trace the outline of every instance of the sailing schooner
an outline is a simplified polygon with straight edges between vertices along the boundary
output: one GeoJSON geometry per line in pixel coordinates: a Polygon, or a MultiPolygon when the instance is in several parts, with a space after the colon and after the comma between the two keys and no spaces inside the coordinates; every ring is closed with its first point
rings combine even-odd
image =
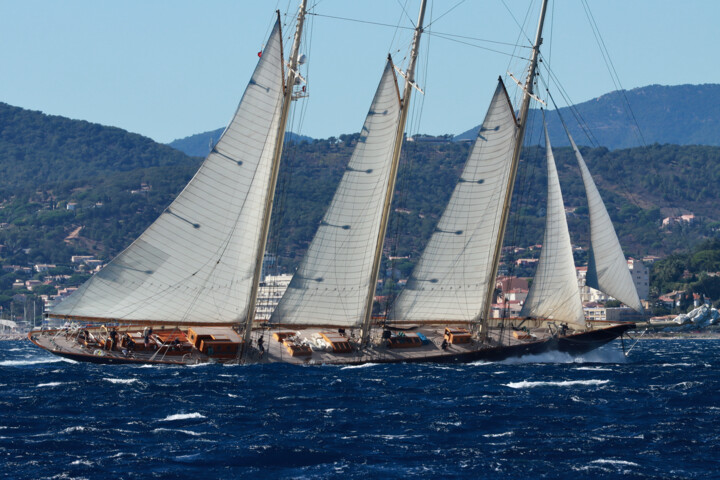
{"type": "MultiPolygon", "coordinates": [[[[555,350],[581,355],[616,338],[635,326],[627,322],[600,329],[585,328],[576,282],[573,297],[572,256],[559,186],[548,140],[549,202],[545,247],[538,271],[542,279],[533,285],[523,324],[506,337],[505,320],[489,318],[502,246],[535,79],[547,1],[543,2],[518,118],[501,79],[451,199],[407,285],[385,319],[373,319],[372,310],[393,193],[415,77],[415,67],[423,28],[426,0],[422,0],[408,64],[401,98],[391,56],[386,63],[358,142],[331,203],[291,283],[267,323],[253,321],[286,125],[297,81],[301,81],[298,58],[307,1],[301,1],[290,59],[285,70],[279,17],[233,119],[192,180],[166,210],[136,241],[48,315],[55,319],[102,325],[82,327],[75,323],[65,329],[33,331],[28,336],[37,345],[63,357],[102,363],[138,363],[265,362],[357,364],[371,362],[461,362],[498,359],[555,350]],[[563,299],[554,300],[559,279],[547,274],[558,257],[562,263],[563,299]]],[[[636,308],[641,307],[610,220],[576,146],[594,224],[589,282],[636,308]]]]}

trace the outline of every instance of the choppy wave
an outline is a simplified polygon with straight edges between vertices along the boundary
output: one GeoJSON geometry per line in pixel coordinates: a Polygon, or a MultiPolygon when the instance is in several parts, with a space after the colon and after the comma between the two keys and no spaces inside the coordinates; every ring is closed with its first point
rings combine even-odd
{"type": "Polygon", "coordinates": [[[598,459],[593,461],[590,463],[599,464],[606,464],[622,466],[626,466],[639,467],[640,465],[634,462],[622,460],[612,459],[598,459]]]}
{"type": "Polygon", "coordinates": [[[56,358],[38,358],[34,359],[12,360],[8,360],[0,361],[0,366],[25,366],[41,364],[54,363],[63,362],[65,359],[54,357],[56,358]]]}
{"type": "Polygon", "coordinates": [[[581,385],[584,386],[591,386],[604,385],[610,382],[609,380],[572,380],[570,381],[532,381],[512,382],[504,385],[510,388],[518,389],[523,388],[530,388],[546,386],[551,386],[568,387],[581,385]]]}
{"type": "Polygon", "coordinates": [[[373,363],[365,363],[367,364],[356,365],[352,365],[344,366],[339,369],[343,370],[354,369],[368,368],[380,365],[381,364],[373,363]]]}
{"type": "Polygon", "coordinates": [[[192,413],[184,414],[185,413],[171,415],[163,419],[158,421],[174,421],[192,419],[202,419],[207,417],[197,412],[192,413]]]}
{"type": "Polygon", "coordinates": [[[152,431],[154,433],[164,433],[168,432],[173,433],[177,432],[192,436],[200,436],[204,435],[201,433],[190,431],[191,430],[177,429],[157,428],[152,431]]]}
{"type": "Polygon", "coordinates": [[[50,382],[46,383],[37,384],[36,387],[37,388],[50,387],[55,387],[63,385],[63,384],[67,382],[50,382]]]}
{"type": "Polygon", "coordinates": [[[626,477],[643,480],[662,478],[702,479],[717,476],[711,458],[717,447],[717,426],[720,422],[717,392],[720,388],[720,341],[641,341],[625,361],[619,345],[595,358],[537,357],[514,363],[488,363],[473,365],[398,364],[356,368],[253,365],[234,370],[211,364],[200,369],[156,366],[111,365],[47,362],[30,342],[9,344],[0,353],[0,362],[22,362],[23,367],[0,367],[0,407],[3,413],[0,440],[3,470],[13,472],[19,480],[42,478],[144,478],[151,475],[171,478],[225,478],[234,470],[275,478],[396,478],[400,476],[443,478],[545,479],[572,476],[603,479],[626,477]]]}
{"type": "Polygon", "coordinates": [[[139,380],[136,378],[125,379],[121,378],[104,378],[103,380],[113,383],[118,384],[129,384],[137,382],[139,380]]]}

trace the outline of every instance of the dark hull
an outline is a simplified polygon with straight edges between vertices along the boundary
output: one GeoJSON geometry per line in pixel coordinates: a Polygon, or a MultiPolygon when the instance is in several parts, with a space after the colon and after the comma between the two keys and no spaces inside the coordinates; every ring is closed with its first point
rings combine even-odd
{"type": "MultiPolygon", "coordinates": [[[[530,355],[536,355],[556,351],[568,354],[572,356],[578,356],[592,351],[620,337],[629,330],[636,329],[635,324],[629,323],[561,337],[553,337],[543,340],[514,345],[501,345],[457,354],[447,353],[436,356],[405,360],[404,363],[467,363],[479,361],[498,361],[530,355]]],[[[392,361],[388,362],[380,359],[376,363],[397,363],[392,361]]]]}
{"type": "MultiPolygon", "coordinates": [[[[552,337],[540,340],[509,345],[490,346],[462,351],[439,351],[435,354],[414,357],[408,356],[402,358],[390,357],[381,354],[375,355],[365,355],[361,357],[342,356],[318,362],[324,364],[333,364],[354,365],[368,363],[466,363],[480,361],[498,361],[530,355],[536,355],[556,351],[575,356],[581,355],[596,349],[618,338],[628,331],[635,328],[634,324],[628,323],[571,335],[552,337]]],[[[227,360],[187,358],[181,357],[161,360],[148,357],[130,358],[108,355],[99,355],[55,349],[48,345],[43,345],[36,340],[32,332],[27,336],[36,345],[56,355],[76,361],[100,364],[137,364],[186,365],[211,362],[229,362],[227,360]]],[[[231,362],[237,362],[234,358],[231,362]]]]}

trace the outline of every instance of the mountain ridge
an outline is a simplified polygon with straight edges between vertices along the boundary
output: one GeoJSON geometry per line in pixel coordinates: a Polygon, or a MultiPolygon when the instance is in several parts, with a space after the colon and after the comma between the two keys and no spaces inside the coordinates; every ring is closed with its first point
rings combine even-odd
{"type": "MultiPolygon", "coordinates": [[[[568,146],[569,144],[557,112],[563,117],[577,145],[603,146],[612,150],[653,144],[700,145],[720,146],[720,84],[707,83],[668,86],[656,84],[627,90],[614,91],[575,105],[574,108],[592,133],[591,139],[579,127],[574,114],[569,107],[546,111],[546,117],[552,146],[568,146]],[[633,116],[640,128],[640,135],[637,131],[633,116]],[[632,112],[626,109],[629,102],[632,112]]],[[[527,130],[541,132],[541,115],[539,110],[532,108],[527,130]]],[[[455,140],[475,140],[479,125],[456,136],[455,140]]]]}

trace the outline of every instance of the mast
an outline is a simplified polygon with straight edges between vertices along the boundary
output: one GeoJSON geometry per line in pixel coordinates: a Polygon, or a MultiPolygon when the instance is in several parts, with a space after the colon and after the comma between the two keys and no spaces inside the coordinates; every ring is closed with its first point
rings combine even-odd
{"type": "Polygon", "coordinates": [[[378,279],[382,254],[389,216],[390,207],[394,191],[404,132],[408,114],[412,90],[415,86],[414,81],[414,76],[421,35],[423,30],[423,25],[426,6],[426,0],[422,0],[417,24],[415,30],[408,68],[404,77],[405,78],[400,117],[398,124],[385,199],[373,262],[361,333],[361,346],[368,345],[370,334],[373,302],[378,279]]]}
{"type": "Polygon", "coordinates": [[[523,101],[520,108],[518,125],[519,129],[515,147],[513,154],[501,219],[498,240],[494,252],[491,272],[485,300],[484,309],[481,319],[481,328],[480,337],[483,342],[487,339],[488,321],[495,289],[494,285],[496,280],[509,213],[512,195],[516,178],[520,154],[522,149],[530,102],[533,92],[534,78],[536,74],[540,46],[542,42],[542,33],[548,0],[543,0],[535,40],[532,51],[528,73],[524,88],[523,101]]]}
{"type": "Polygon", "coordinates": [[[299,51],[304,19],[306,14],[307,0],[301,0],[291,54],[289,58],[287,79],[285,85],[285,91],[272,163],[270,176],[263,214],[263,218],[260,241],[256,253],[256,259],[249,304],[245,318],[243,351],[247,353],[250,340],[254,318],[263,260],[269,233],[270,221],[280,162],[286,129],[295,81],[298,76],[297,72],[299,51]]]}

